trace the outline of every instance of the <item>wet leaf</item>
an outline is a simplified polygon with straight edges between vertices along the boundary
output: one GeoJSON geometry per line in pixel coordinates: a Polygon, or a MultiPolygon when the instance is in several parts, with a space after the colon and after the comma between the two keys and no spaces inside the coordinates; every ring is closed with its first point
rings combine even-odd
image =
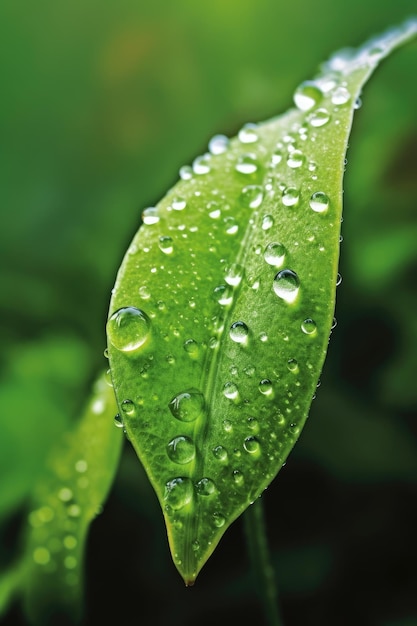
{"type": "Polygon", "coordinates": [[[143,224],[129,248],[118,275],[107,324],[109,353],[121,421],[153,484],[164,512],[173,559],[186,583],[191,584],[229,525],[260,495],[281,468],[303,427],[324,361],[332,325],[337,277],[344,163],[351,122],[363,84],[383,57],[417,32],[417,22],[410,22],[354,50],[345,50],[333,56],[314,80],[305,82],[294,92],[295,109],[266,123],[245,125],[233,141],[217,135],[210,143],[208,152],[180,171],[181,179],[157,206],[143,210],[143,224]]]}

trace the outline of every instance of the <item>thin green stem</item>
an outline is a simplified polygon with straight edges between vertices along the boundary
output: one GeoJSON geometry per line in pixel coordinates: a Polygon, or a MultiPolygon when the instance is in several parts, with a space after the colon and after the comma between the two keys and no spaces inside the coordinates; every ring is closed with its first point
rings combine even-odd
{"type": "Polygon", "coordinates": [[[259,598],[263,606],[268,626],[284,626],[279,612],[277,590],[274,571],[271,562],[266,533],[266,529],[263,504],[262,499],[258,498],[253,505],[248,508],[243,515],[247,546],[255,577],[256,585],[259,598]]]}

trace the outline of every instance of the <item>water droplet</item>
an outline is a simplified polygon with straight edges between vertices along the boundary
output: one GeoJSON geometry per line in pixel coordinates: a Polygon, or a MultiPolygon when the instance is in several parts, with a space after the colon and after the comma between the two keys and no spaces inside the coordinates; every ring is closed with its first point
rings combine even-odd
{"type": "Polygon", "coordinates": [[[216,446],[213,450],[213,454],[216,459],[223,462],[227,461],[228,457],[227,449],[220,445],[216,446]]]}
{"type": "Polygon", "coordinates": [[[180,464],[186,464],[193,460],[195,456],[195,447],[193,441],[189,437],[185,436],[179,436],[169,441],[167,448],[167,452],[170,459],[174,462],[180,464]]]}
{"type": "Polygon", "coordinates": [[[235,484],[240,485],[242,485],[244,481],[244,477],[241,471],[239,470],[234,470],[232,473],[232,474],[235,484]]]}
{"type": "Polygon", "coordinates": [[[259,335],[259,339],[264,343],[268,341],[268,337],[267,333],[263,332],[262,331],[259,335]]]}
{"type": "Polygon", "coordinates": [[[124,307],[112,314],[107,323],[107,331],[110,341],[115,348],[123,352],[133,352],[139,349],[146,342],[150,335],[150,320],[146,314],[141,310],[134,307],[124,307]]]}
{"type": "Polygon", "coordinates": [[[265,230],[269,230],[274,224],[274,219],[272,215],[266,214],[268,215],[263,216],[262,221],[262,229],[265,230]]]}
{"type": "Polygon", "coordinates": [[[290,168],[294,169],[297,169],[303,165],[305,161],[305,157],[303,154],[300,150],[293,150],[293,151],[289,153],[287,160],[287,164],[290,168]]]}
{"type": "Polygon", "coordinates": [[[342,276],[339,272],[337,275],[336,282],[336,286],[339,286],[342,282],[342,276]]]}
{"type": "Polygon", "coordinates": [[[171,254],[173,251],[173,240],[171,237],[167,236],[161,236],[159,239],[159,246],[160,250],[166,254],[171,254]]]}
{"type": "Polygon", "coordinates": [[[237,343],[246,343],[249,334],[249,330],[246,324],[242,321],[234,322],[230,328],[229,335],[232,340],[237,343]]]}
{"type": "Polygon", "coordinates": [[[255,185],[248,185],[243,188],[240,199],[243,206],[254,209],[259,207],[263,200],[264,196],[264,192],[261,186],[255,185]]]}
{"type": "Polygon", "coordinates": [[[77,504],[72,504],[67,508],[67,512],[70,517],[79,517],[81,513],[81,509],[79,505],[77,504]]]}
{"type": "Polygon", "coordinates": [[[225,272],[225,280],[229,285],[234,286],[238,286],[242,279],[244,270],[241,264],[234,263],[226,267],[225,272]]]}
{"type": "Polygon", "coordinates": [[[193,490],[194,492],[192,481],[188,478],[178,477],[167,482],[165,486],[164,499],[168,507],[173,510],[180,510],[192,501],[193,497],[193,490]]]}
{"type": "Polygon", "coordinates": [[[172,209],[179,211],[184,210],[186,207],[187,203],[185,199],[181,197],[177,197],[172,200],[171,205],[172,209]]]}
{"type": "Polygon", "coordinates": [[[175,396],[170,402],[168,406],[173,416],[180,421],[189,422],[194,421],[203,415],[204,411],[204,396],[197,390],[191,389],[191,390],[183,392],[175,396]]]}
{"type": "Polygon", "coordinates": [[[208,146],[209,152],[213,155],[218,155],[224,153],[228,149],[229,145],[229,140],[227,136],[221,134],[217,134],[210,139],[208,146]]]}
{"type": "Polygon", "coordinates": [[[287,365],[289,371],[295,374],[299,372],[299,366],[297,360],[292,358],[288,360],[287,365]]]}
{"type": "Polygon", "coordinates": [[[238,388],[235,383],[231,382],[226,382],[223,389],[224,396],[229,399],[233,400],[237,398],[239,394],[238,389],[238,388]]]}
{"type": "Polygon", "coordinates": [[[347,103],[350,99],[351,98],[351,94],[350,93],[346,87],[340,86],[335,89],[332,95],[331,99],[333,104],[338,105],[343,105],[347,103]]]}
{"type": "Polygon", "coordinates": [[[271,165],[274,167],[278,165],[282,160],[283,156],[283,153],[281,147],[277,147],[275,151],[272,154],[271,161],[271,165]]]}
{"type": "Polygon", "coordinates": [[[241,143],[247,144],[257,142],[258,140],[257,125],[250,123],[246,123],[238,133],[238,137],[241,143]]]}
{"type": "Polygon", "coordinates": [[[312,210],[318,213],[323,213],[328,210],[329,204],[329,197],[323,192],[319,191],[314,193],[313,193],[310,199],[309,205],[312,210]]]}
{"type": "Polygon", "coordinates": [[[214,290],[215,298],[219,304],[223,306],[227,306],[231,304],[233,300],[233,288],[229,285],[218,285],[214,290]]]}
{"type": "Polygon", "coordinates": [[[145,225],[152,225],[158,223],[160,219],[158,212],[156,207],[149,207],[145,209],[144,209],[142,213],[142,220],[145,225]]]}
{"type": "Polygon", "coordinates": [[[283,190],[282,195],[282,201],[285,206],[290,207],[295,206],[299,203],[300,193],[298,189],[294,187],[288,187],[283,190]]]}
{"type": "Polygon", "coordinates": [[[337,325],[337,321],[336,317],[334,317],[332,323],[331,330],[335,329],[337,325]]]}
{"type": "Polygon", "coordinates": [[[284,263],[286,251],[284,245],[278,242],[270,242],[266,247],[264,253],[264,258],[267,263],[272,266],[279,267],[284,263]]]}
{"type": "Polygon", "coordinates": [[[121,406],[123,413],[127,415],[132,416],[134,415],[136,411],[134,402],[131,400],[127,399],[122,402],[121,406]]]}
{"type": "Polygon", "coordinates": [[[236,171],[240,173],[245,175],[249,175],[253,174],[258,171],[259,164],[256,155],[252,154],[246,154],[240,156],[235,166],[236,171]]]}
{"type": "Polygon", "coordinates": [[[116,414],[114,418],[114,422],[115,426],[119,428],[123,428],[124,426],[122,418],[120,414],[116,414]]]}
{"type": "Polygon", "coordinates": [[[192,339],[187,339],[189,340],[185,341],[183,345],[184,349],[189,355],[194,357],[198,355],[199,350],[198,345],[196,341],[192,339]]]}
{"type": "Polygon", "coordinates": [[[213,219],[218,219],[221,215],[221,209],[219,204],[215,201],[212,201],[207,204],[207,209],[209,212],[209,217],[213,219]]]}
{"type": "Polygon", "coordinates": [[[252,436],[246,438],[243,445],[245,450],[249,453],[252,454],[256,454],[260,452],[260,445],[259,440],[252,436]]]}
{"type": "Polygon", "coordinates": [[[302,322],[301,327],[302,331],[306,334],[308,335],[312,335],[316,334],[317,330],[317,326],[313,319],[309,318],[307,318],[302,322]]]}
{"type": "Polygon", "coordinates": [[[258,388],[261,393],[265,395],[271,395],[273,390],[272,386],[272,382],[268,379],[262,379],[259,384],[258,388]]]}
{"type": "Polygon", "coordinates": [[[33,552],[33,558],[34,562],[38,565],[47,565],[50,561],[50,553],[48,549],[44,547],[37,547],[33,552]]]}
{"type": "Polygon", "coordinates": [[[151,295],[149,290],[147,286],[141,286],[138,291],[141,298],[147,300],[145,299],[149,299],[151,295]]]}
{"type": "Polygon", "coordinates": [[[182,180],[189,180],[191,179],[193,175],[193,171],[190,165],[185,165],[181,167],[179,171],[179,175],[182,180]]]}
{"type": "Polygon", "coordinates": [[[331,117],[329,112],[324,108],[320,108],[310,114],[307,120],[312,127],[317,128],[321,127],[325,125],[330,121],[331,117]]]}
{"type": "Polygon", "coordinates": [[[75,549],[75,546],[76,548],[78,542],[75,536],[71,535],[66,535],[63,540],[64,547],[69,550],[75,549]]]}
{"type": "Polygon", "coordinates": [[[196,488],[198,495],[203,496],[209,496],[214,495],[217,491],[215,483],[210,478],[204,477],[196,483],[196,488]]]}
{"type": "Polygon", "coordinates": [[[66,556],[64,559],[64,565],[66,569],[72,569],[76,568],[77,564],[77,559],[73,556],[66,556]]]}
{"type": "Polygon", "coordinates": [[[273,284],[273,288],[276,295],[284,300],[288,303],[293,303],[296,299],[299,292],[299,280],[297,274],[293,271],[289,269],[285,269],[276,274],[273,284]]]}
{"type": "Polygon", "coordinates": [[[233,426],[231,421],[226,419],[227,420],[223,420],[223,427],[225,431],[229,433],[233,431],[233,426]]]}
{"type": "Polygon", "coordinates": [[[219,528],[223,526],[224,526],[225,522],[226,521],[224,516],[220,513],[219,512],[215,512],[214,511],[213,516],[214,525],[219,528]]]}
{"type": "Polygon", "coordinates": [[[302,111],[308,111],[319,104],[323,96],[322,92],[318,85],[312,81],[305,81],[299,85],[296,90],[293,97],[294,98],[294,102],[297,108],[302,111]]]}
{"type": "Polygon", "coordinates": [[[80,473],[84,473],[86,472],[88,468],[88,464],[86,460],[82,459],[79,459],[75,464],[75,470],[80,473]]]}
{"type": "Polygon", "coordinates": [[[73,498],[73,494],[72,490],[66,487],[59,489],[58,495],[59,499],[63,502],[68,502],[73,498]]]}
{"type": "Polygon", "coordinates": [[[233,217],[228,217],[224,219],[225,230],[227,234],[235,234],[238,232],[238,228],[239,228],[235,218],[233,217]]]}

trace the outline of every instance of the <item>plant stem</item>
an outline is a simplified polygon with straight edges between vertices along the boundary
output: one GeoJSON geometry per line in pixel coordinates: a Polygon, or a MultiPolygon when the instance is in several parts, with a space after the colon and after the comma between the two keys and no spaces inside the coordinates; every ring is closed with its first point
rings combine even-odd
{"type": "Polygon", "coordinates": [[[263,606],[268,626],[283,626],[278,607],[278,600],[276,583],[267,540],[263,503],[260,497],[245,511],[243,517],[244,521],[247,546],[254,573],[258,595],[263,606]]]}

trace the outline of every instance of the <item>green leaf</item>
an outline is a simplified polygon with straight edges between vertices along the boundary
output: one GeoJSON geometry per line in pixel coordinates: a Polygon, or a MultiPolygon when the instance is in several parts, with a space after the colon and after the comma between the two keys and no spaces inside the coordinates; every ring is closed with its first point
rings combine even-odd
{"type": "Polygon", "coordinates": [[[338,263],[344,160],[353,114],[362,86],[382,58],[417,32],[417,23],[412,21],[371,41],[358,50],[345,50],[333,56],[314,80],[301,84],[294,94],[295,108],[282,116],[259,125],[246,125],[232,142],[219,135],[209,143],[210,153],[197,158],[191,168],[181,168],[181,179],[155,208],[144,209],[142,226],[133,241],[118,273],[107,325],[109,356],[122,423],[152,482],[164,512],[173,559],[186,584],[191,584],[227,528],[265,489],[283,465],[305,422],[325,357],[333,318],[338,263]]]}
{"type": "Polygon", "coordinates": [[[81,420],[61,438],[47,459],[45,473],[35,489],[32,508],[28,517],[29,527],[23,563],[16,571],[23,572],[23,591],[26,611],[31,622],[45,624],[53,616],[67,614],[77,616],[81,608],[83,569],[83,557],[88,529],[92,521],[100,511],[112,483],[117,467],[123,438],[114,426],[115,401],[113,390],[102,376],[95,384],[92,397],[81,420]]]}

